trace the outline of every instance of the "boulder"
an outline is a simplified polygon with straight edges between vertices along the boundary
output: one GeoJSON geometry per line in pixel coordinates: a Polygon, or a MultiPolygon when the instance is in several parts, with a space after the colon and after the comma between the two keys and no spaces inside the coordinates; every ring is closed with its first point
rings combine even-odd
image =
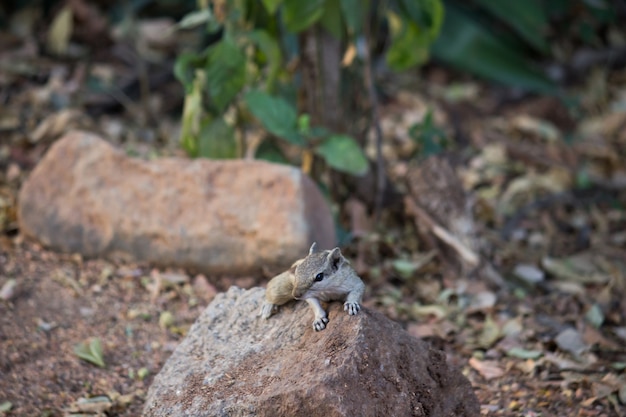
{"type": "Polygon", "coordinates": [[[332,247],[335,243],[334,224],[329,207],[313,181],[296,168],[260,161],[241,160],[221,161],[203,159],[165,158],[149,161],[129,157],[96,135],[77,131],[67,134],[52,146],[24,184],[19,195],[18,217],[21,231],[40,240],[43,244],[62,251],[81,253],[87,257],[116,255],[128,260],[147,261],[158,265],[187,267],[211,274],[245,274],[257,272],[263,267],[280,270],[305,254],[313,240],[323,247],[332,247]]]}
{"type": "Polygon", "coordinates": [[[294,302],[287,304],[268,320],[257,317],[265,294],[262,288],[247,290],[232,287],[227,293],[219,294],[200,316],[156,377],[149,390],[143,417],[220,416],[424,416],[436,417],[478,416],[480,412],[478,401],[468,380],[455,368],[447,364],[444,353],[411,336],[398,325],[377,312],[366,308],[353,317],[343,311],[341,303],[330,303],[329,322],[325,330],[316,333],[311,326],[313,314],[305,302],[294,302]]]}

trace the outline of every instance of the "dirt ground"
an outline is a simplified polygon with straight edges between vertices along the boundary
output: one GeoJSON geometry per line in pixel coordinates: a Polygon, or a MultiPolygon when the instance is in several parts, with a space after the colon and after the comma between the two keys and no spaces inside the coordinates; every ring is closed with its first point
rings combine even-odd
{"type": "MultiPolygon", "coordinates": [[[[79,411],[91,415],[132,416],[140,414],[146,393],[152,379],[194,320],[217,291],[202,275],[191,276],[179,271],[159,271],[138,265],[120,265],[106,260],[83,260],[77,255],[62,255],[43,249],[37,244],[18,237],[2,237],[0,256],[0,284],[4,284],[10,276],[18,280],[9,301],[0,302],[0,401],[11,401],[10,416],[60,416],[79,411]],[[98,367],[78,358],[74,351],[75,345],[96,337],[102,341],[106,368],[98,367]],[[165,311],[173,312],[173,321],[163,319],[165,311]]],[[[492,361],[494,368],[503,370],[496,378],[483,376],[468,364],[476,357],[473,349],[463,346],[467,333],[459,332],[444,339],[432,335],[425,338],[448,352],[451,361],[461,367],[472,383],[481,402],[483,415],[520,416],[622,416],[624,409],[619,403],[606,400],[588,401],[598,396],[592,378],[608,375],[602,366],[586,369],[587,377],[572,384],[565,381],[555,368],[532,365],[532,360],[513,360],[502,357],[492,361]]],[[[556,305],[564,316],[575,316],[580,313],[573,301],[547,295],[536,299],[533,308],[545,319],[541,311],[556,305]]],[[[501,302],[511,311],[526,309],[526,316],[532,313],[526,303],[512,297],[501,302]]],[[[626,354],[620,345],[600,353],[624,361],[626,354]]],[[[251,285],[252,279],[244,279],[234,284],[251,285]]],[[[420,323],[406,323],[413,332],[420,323]]],[[[537,319],[527,317],[532,326],[537,326],[537,319]]],[[[370,308],[377,308],[371,300],[365,303],[370,308]]],[[[469,318],[467,326],[481,320],[469,318]]]]}
{"type": "Polygon", "coordinates": [[[0,387],[1,400],[13,403],[10,415],[29,416],[43,415],[56,416],[70,410],[81,410],[72,406],[82,397],[106,396],[111,400],[101,409],[109,415],[140,415],[145,393],[152,379],[174,348],[184,331],[216,292],[211,286],[192,285],[188,275],[176,274],[177,279],[185,279],[185,283],[152,297],[149,287],[151,269],[134,266],[118,266],[102,260],[84,261],[79,257],[59,255],[42,249],[36,245],[4,238],[1,254],[0,276],[18,278],[11,301],[0,303],[0,387]],[[74,352],[75,345],[96,337],[101,340],[106,368],[101,368],[79,359],[74,352]],[[177,312],[175,327],[159,325],[160,314],[167,308],[177,312]]]}

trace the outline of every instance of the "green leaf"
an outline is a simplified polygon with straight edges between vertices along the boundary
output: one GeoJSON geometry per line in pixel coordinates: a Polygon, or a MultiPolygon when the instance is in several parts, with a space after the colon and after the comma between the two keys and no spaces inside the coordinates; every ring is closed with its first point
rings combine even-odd
{"type": "MultiPolygon", "coordinates": [[[[284,4],[283,17],[285,25],[288,31],[295,33],[305,30],[316,22],[323,16],[326,0],[284,0],[284,4]]],[[[337,0],[329,0],[333,2],[337,0]]]]}
{"type": "Polygon", "coordinates": [[[324,12],[320,20],[320,24],[332,35],[336,38],[341,40],[344,34],[343,30],[342,15],[339,1],[335,0],[328,0],[324,8],[324,12]]]}
{"type": "Polygon", "coordinates": [[[411,19],[416,23],[425,28],[431,26],[431,17],[427,10],[423,10],[427,7],[427,1],[403,0],[398,0],[398,4],[401,10],[411,19]]]}
{"type": "Polygon", "coordinates": [[[433,54],[439,59],[453,66],[486,78],[503,83],[520,87],[537,92],[549,94],[556,94],[557,90],[555,85],[542,74],[530,66],[526,58],[517,51],[514,46],[495,36],[458,9],[450,4],[447,4],[445,20],[439,37],[431,49],[433,54]]]}
{"type": "Polygon", "coordinates": [[[396,259],[392,261],[392,265],[395,272],[396,272],[404,279],[409,279],[417,269],[418,265],[414,262],[409,260],[403,259],[396,259]]]}
{"type": "Polygon", "coordinates": [[[386,61],[391,68],[397,71],[401,71],[426,62],[429,56],[430,36],[428,32],[419,28],[415,23],[402,18],[391,11],[387,15],[392,34],[392,43],[386,55],[386,61]]]}
{"type": "Polygon", "coordinates": [[[537,359],[543,355],[543,351],[533,350],[528,350],[518,347],[513,347],[506,352],[507,355],[518,358],[523,359],[537,359]]]}
{"type": "Polygon", "coordinates": [[[576,187],[582,189],[589,189],[592,187],[593,183],[588,170],[583,167],[577,171],[575,179],[576,183],[576,187]]]}
{"type": "Polygon", "coordinates": [[[226,123],[222,118],[219,118],[204,124],[201,129],[198,141],[198,156],[213,159],[232,159],[237,157],[237,145],[233,128],[226,123]]]}
{"type": "Polygon", "coordinates": [[[360,34],[362,30],[364,22],[367,16],[367,13],[370,9],[370,0],[340,0],[340,4],[343,18],[350,34],[356,35],[360,34]]]}
{"type": "Polygon", "coordinates": [[[278,8],[283,1],[284,0],[262,0],[262,2],[269,15],[273,16],[276,12],[278,8]]]}
{"type": "Polygon", "coordinates": [[[148,368],[144,367],[141,367],[137,372],[137,376],[139,380],[144,380],[149,374],[150,373],[148,368]]]}
{"type": "Polygon", "coordinates": [[[310,115],[305,113],[306,114],[301,114],[297,119],[297,128],[300,133],[306,136],[307,136],[311,133],[310,115]]]}
{"type": "Polygon", "coordinates": [[[411,0],[399,0],[398,3],[400,14],[417,25],[421,31],[426,31],[430,42],[434,41],[439,33],[443,21],[444,11],[442,0],[423,0],[419,1],[411,0]]]}
{"type": "Polygon", "coordinates": [[[447,144],[446,135],[444,131],[435,124],[433,119],[432,110],[429,109],[421,122],[414,125],[409,129],[409,135],[420,147],[420,155],[422,158],[441,153],[447,144]]]}
{"type": "Polygon", "coordinates": [[[549,53],[549,46],[544,36],[545,32],[549,25],[548,17],[544,6],[544,2],[539,0],[509,1],[477,0],[477,3],[484,9],[513,28],[524,40],[538,51],[544,53],[549,53]]]}
{"type": "Polygon", "coordinates": [[[444,21],[445,11],[444,6],[441,0],[428,0],[427,2],[429,5],[429,11],[431,18],[431,23],[429,31],[431,36],[430,41],[434,42],[439,35],[444,21]]]}
{"type": "Polygon", "coordinates": [[[297,129],[297,113],[294,107],[282,98],[274,97],[266,93],[259,91],[251,91],[245,95],[245,102],[252,113],[264,126],[271,133],[292,143],[299,146],[304,146],[306,142],[297,129]]]}
{"type": "Polygon", "coordinates": [[[604,314],[598,304],[595,302],[585,314],[585,318],[593,327],[597,328],[601,327],[605,319],[604,314]]]}
{"type": "Polygon", "coordinates": [[[79,358],[103,368],[105,367],[105,362],[104,364],[101,342],[99,338],[94,338],[88,343],[80,343],[74,347],[74,352],[79,358]]]}
{"type": "Polygon", "coordinates": [[[209,49],[206,69],[207,85],[213,106],[221,113],[245,85],[246,77],[246,58],[241,48],[236,45],[233,41],[226,38],[221,41],[209,49]]]}
{"type": "Polygon", "coordinates": [[[188,93],[192,90],[194,77],[195,69],[203,64],[205,57],[195,53],[183,52],[176,59],[173,70],[175,76],[183,85],[187,93],[188,93]]]}
{"type": "Polygon", "coordinates": [[[329,130],[323,127],[319,126],[315,126],[310,128],[307,132],[305,136],[308,138],[313,139],[320,139],[328,136],[332,133],[329,130]]]}
{"type": "Polygon", "coordinates": [[[359,176],[364,174],[368,171],[369,165],[368,161],[357,142],[352,137],[345,135],[333,135],[321,143],[317,148],[316,153],[322,157],[328,165],[337,170],[359,176]]]}
{"type": "Polygon", "coordinates": [[[266,57],[269,66],[267,78],[267,87],[269,91],[273,91],[273,86],[277,78],[282,66],[282,55],[280,47],[276,39],[270,35],[266,30],[256,30],[246,35],[248,39],[258,47],[266,57]]]}
{"type": "Polygon", "coordinates": [[[205,72],[201,70],[196,70],[195,77],[193,81],[191,91],[186,94],[184,102],[181,132],[181,144],[183,148],[191,157],[197,156],[197,140],[200,130],[200,122],[204,113],[202,105],[202,94],[205,84],[205,72]]]}
{"type": "Polygon", "coordinates": [[[2,413],[9,412],[12,408],[12,403],[9,401],[5,401],[1,403],[0,404],[0,413],[2,413]]]}
{"type": "Polygon", "coordinates": [[[255,154],[255,158],[258,159],[276,163],[285,164],[289,164],[289,162],[278,146],[271,141],[265,139],[257,149],[255,154]]]}
{"type": "Polygon", "coordinates": [[[176,26],[177,28],[182,29],[190,29],[203,24],[210,22],[213,18],[213,14],[209,7],[198,10],[190,13],[184,16],[181,20],[176,26]]]}

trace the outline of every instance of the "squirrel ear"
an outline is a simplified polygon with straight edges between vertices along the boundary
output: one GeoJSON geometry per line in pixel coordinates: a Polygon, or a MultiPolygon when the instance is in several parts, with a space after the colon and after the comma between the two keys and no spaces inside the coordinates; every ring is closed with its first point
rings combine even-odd
{"type": "Polygon", "coordinates": [[[343,258],[339,246],[328,252],[327,258],[328,262],[328,263],[334,267],[336,270],[338,267],[340,262],[343,258]]]}
{"type": "Polygon", "coordinates": [[[316,247],[316,242],[313,242],[313,243],[310,248],[309,253],[309,255],[313,254],[313,253],[317,252],[316,247]]]}

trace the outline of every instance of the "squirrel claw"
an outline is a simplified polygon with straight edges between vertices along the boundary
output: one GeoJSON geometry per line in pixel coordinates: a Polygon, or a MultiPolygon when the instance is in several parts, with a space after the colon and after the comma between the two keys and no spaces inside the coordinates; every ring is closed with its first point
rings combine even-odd
{"type": "Polygon", "coordinates": [[[348,302],[344,303],[344,311],[347,311],[349,315],[355,315],[360,311],[360,307],[359,303],[355,302],[348,302]]]}
{"type": "Polygon", "coordinates": [[[319,331],[324,330],[329,320],[327,317],[323,317],[316,319],[313,323],[313,327],[315,331],[319,331]]]}

